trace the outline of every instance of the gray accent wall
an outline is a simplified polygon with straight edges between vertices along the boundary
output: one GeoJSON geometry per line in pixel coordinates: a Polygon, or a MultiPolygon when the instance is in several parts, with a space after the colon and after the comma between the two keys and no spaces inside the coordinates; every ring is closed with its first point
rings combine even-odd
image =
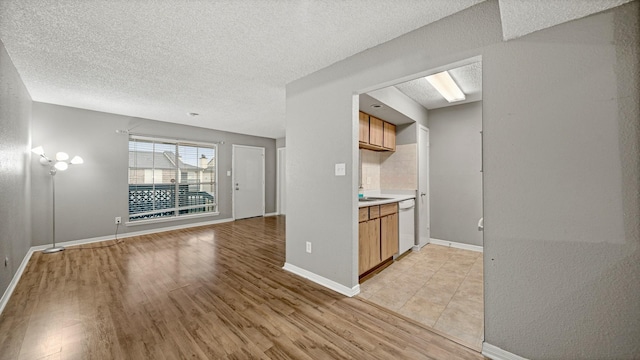
{"type": "Polygon", "coordinates": [[[483,65],[484,249],[485,342],[526,358],[546,359],[557,358],[635,358],[640,352],[640,206],[639,105],[640,85],[638,2],[542,30],[511,41],[503,42],[498,0],[488,1],[365,51],[287,85],[286,122],[288,184],[286,262],[353,289],[357,284],[357,143],[357,94],[388,86],[465,59],[481,56],[483,65]],[[334,176],[335,163],[346,163],[346,177],[334,176]],[[306,241],[313,242],[313,253],[305,253],[306,241]]]}
{"type": "Polygon", "coordinates": [[[0,42],[0,295],[5,292],[31,245],[30,192],[30,171],[29,162],[31,158],[29,129],[31,114],[31,98],[23,83],[2,42],[0,42]]]}
{"type": "Polygon", "coordinates": [[[430,220],[431,238],[473,245],[482,246],[482,233],[477,228],[478,221],[482,216],[482,189],[481,156],[482,102],[474,102],[429,111],[430,155],[429,169],[430,197],[430,220]]]}
{"type": "MultiPolygon", "coordinates": [[[[58,242],[87,239],[113,235],[115,231],[114,217],[121,216],[124,223],[128,218],[128,135],[115,132],[131,128],[132,132],[173,139],[185,139],[204,142],[225,141],[218,148],[218,177],[219,215],[134,226],[120,226],[119,233],[147,231],[169,227],[232,218],[232,190],[231,177],[226,175],[232,166],[232,144],[265,147],[265,213],[276,212],[275,194],[276,190],[276,143],[274,139],[232,133],[74,108],[34,102],[33,107],[32,134],[33,144],[42,145],[49,155],[61,151],[84,157],[85,163],[56,174],[56,238],[58,242]]],[[[33,246],[51,243],[51,224],[50,175],[37,161],[31,161],[32,176],[33,246]]]]}

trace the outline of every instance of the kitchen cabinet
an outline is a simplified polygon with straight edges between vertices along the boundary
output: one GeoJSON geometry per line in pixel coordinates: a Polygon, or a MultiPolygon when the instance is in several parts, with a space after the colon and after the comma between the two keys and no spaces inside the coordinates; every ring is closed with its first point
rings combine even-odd
{"type": "Polygon", "coordinates": [[[379,264],[381,247],[380,242],[380,218],[364,221],[359,223],[359,275],[371,269],[379,264]]]}
{"type": "Polygon", "coordinates": [[[383,128],[383,148],[384,148],[388,150],[395,151],[396,147],[396,126],[392,124],[385,122],[384,121],[383,128]]]}
{"type": "Polygon", "coordinates": [[[398,251],[399,244],[398,225],[398,203],[392,203],[359,208],[359,263],[358,267],[360,276],[361,275],[392,258],[398,251]]]}
{"type": "Polygon", "coordinates": [[[377,118],[370,116],[369,142],[370,145],[378,147],[383,147],[384,122],[377,118]]]}
{"type": "Polygon", "coordinates": [[[370,140],[369,131],[369,115],[362,112],[359,112],[359,142],[365,144],[369,144],[369,138],[370,140]]]}
{"type": "Polygon", "coordinates": [[[398,214],[392,214],[381,218],[381,259],[387,259],[391,257],[398,252],[399,247],[398,224],[398,214]]]}
{"type": "Polygon", "coordinates": [[[383,120],[362,112],[359,112],[359,147],[376,151],[395,151],[396,147],[396,126],[383,120]]]}

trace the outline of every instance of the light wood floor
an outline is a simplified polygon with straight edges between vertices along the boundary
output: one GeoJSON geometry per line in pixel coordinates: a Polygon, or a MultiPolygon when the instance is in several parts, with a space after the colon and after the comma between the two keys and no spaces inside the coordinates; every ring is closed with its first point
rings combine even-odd
{"type": "MultiPolygon", "coordinates": [[[[284,259],[284,217],[267,217],[132,238],[112,247],[80,250],[72,248],[57,254],[34,254],[0,319],[0,359],[318,359],[341,358],[366,359],[482,359],[481,355],[428,330],[420,325],[358,298],[347,298],[282,270],[284,259]]],[[[92,243],[83,248],[100,246],[92,243]]]]}
{"type": "Polygon", "coordinates": [[[483,339],[483,264],[482,253],[437,245],[429,244],[417,252],[411,252],[368,280],[361,284],[361,292],[358,296],[417,321],[444,334],[455,341],[480,351],[483,339]]]}

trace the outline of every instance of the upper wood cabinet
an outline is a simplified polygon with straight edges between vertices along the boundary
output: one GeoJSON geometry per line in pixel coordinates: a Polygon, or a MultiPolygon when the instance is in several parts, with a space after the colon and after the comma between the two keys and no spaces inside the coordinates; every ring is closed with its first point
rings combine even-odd
{"type": "Polygon", "coordinates": [[[365,113],[361,112],[359,114],[359,147],[377,151],[395,151],[396,145],[396,126],[392,124],[365,113]]]}
{"type": "Polygon", "coordinates": [[[383,148],[395,151],[396,147],[396,126],[392,124],[385,122],[384,121],[383,128],[383,148]]]}
{"type": "Polygon", "coordinates": [[[370,122],[369,120],[370,125],[369,134],[370,138],[369,140],[369,144],[374,146],[381,147],[383,146],[384,122],[381,120],[370,115],[370,122]]]}
{"type": "Polygon", "coordinates": [[[368,144],[370,139],[369,134],[369,115],[362,112],[359,112],[359,142],[361,143],[368,144]]]}

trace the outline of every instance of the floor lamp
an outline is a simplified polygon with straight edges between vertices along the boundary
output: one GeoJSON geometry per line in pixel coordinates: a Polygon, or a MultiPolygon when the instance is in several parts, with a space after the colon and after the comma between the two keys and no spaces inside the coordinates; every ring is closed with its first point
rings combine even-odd
{"type": "Polygon", "coordinates": [[[55,176],[58,171],[64,171],[68,169],[69,165],[78,165],[84,162],[82,158],[78,156],[76,156],[69,161],[69,155],[63,152],[56,153],[55,160],[50,159],[46,156],[42,145],[32,149],[32,152],[40,156],[39,161],[42,166],[49,166],[49,174],[51,175],[53,208],[53,217],[52,221],[53,227],[53,231],[52,235],[53,243],[52,247],[43,250],[43,253],[53,253],[65,250],[65,248],[61,246],[56,246],[55,221],[55,176]]]}

